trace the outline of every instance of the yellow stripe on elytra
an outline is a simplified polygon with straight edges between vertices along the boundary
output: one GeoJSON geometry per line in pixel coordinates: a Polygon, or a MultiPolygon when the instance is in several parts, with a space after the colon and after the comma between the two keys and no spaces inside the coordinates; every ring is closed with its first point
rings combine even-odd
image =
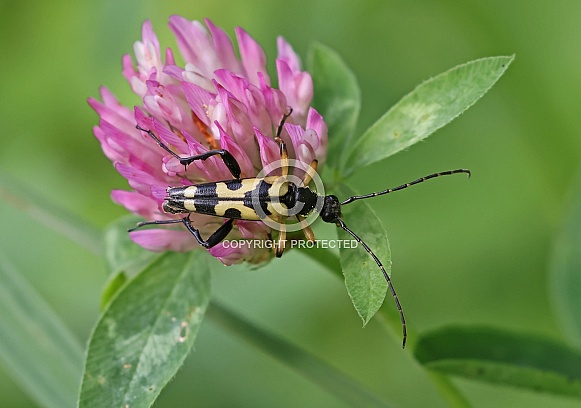
{"type": "Polygon", "coordinates": [[[184,199],[185,198],[193,198],[196,193],[197,189],[198,188],[194,185],[195,186],[190,186],[183,190],[184,199]]]}
{"type": "Polygon", "coordinates": [[[257,213],[254,207],[248,206],[249,197],[253,197],[256,201],[255,206],[260,209],[260,202],[266,198],[266,204],[267,212],[277,219],[281,219],[288,216],[288,212],[283,204],[270,202],[273,198],[284,196],[289,190],[289,183],[285,177],[277,176],[266,176],[268,177],[236,180],[224,182],[206,183],[187,187],[182,192],[184,200],[183,207],[188,211],[200,213],[209,213],[203,210],[204,205],[203,201],[211,200],[217,203],[212,206],[215,216],[227,216],[228,210],[234,210],[240,214],[237,218],[247,220],[260,220],[264,215],[261,210],[257,213]],[[262,191],[263,196],[261,198],[261,181],[270,185],[267,191],[262,191]]]}

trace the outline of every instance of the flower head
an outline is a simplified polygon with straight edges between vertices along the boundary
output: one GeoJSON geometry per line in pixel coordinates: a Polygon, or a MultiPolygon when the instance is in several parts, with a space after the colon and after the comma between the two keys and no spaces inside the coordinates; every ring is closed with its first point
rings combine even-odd
{"type": "MultiPolygon", "coordinates": [[[[321,115],[309,105],[314,92],[311,76],[301,69],[300,60],[288,43],[280,36],[277,41],[278,55],[276,66],[279,89],[272,87],[266,68],[266,54],[253,38],[241,28],[235,29],[240,58],[236,56],[233,44],[227,35],[209,20],[205,20],[206,25],[177,16],[171,16],[169,26],[176,36],[179,50],[185,62],[183,67],[176,64],[173,51],[168,48],[163,56],[156,36],[149,21],[143,22],[142,39],[134,44],[135,66],[130,55],[123,57],[123,74],[142,104],[131,109],[120,104],[109,90],[101,88],[102,103],[90,97],[89,103],[100,116],[100,123],[93,130],[105,154],[114,164],[119,173],[128,180],[131,191],[114,190],[111,195],[114,201],[148,220],[179,219],[180,215],[167,214],[161,210],[167,187],[231,179],[232,175],[219,156],[193,162],[185,169],[178,159],[159,147],[147,134],[136,129],[136,125],[150,130],[177,155],[184,157],[200,154],[212,149],[227,149],[240,165],[242,177],[254,177],[266,166],[280,159],[279,147],[274,139],[279,122],[290,106],[293,110],[284,127],[281,137],[288,147],[290,157],[307,164],[316,159],[321,163],[325,162],[327,143],[327,127],[321,115]]],[[[133,231],[130,237],[139,245],[154,251],[172,250],[187,251],[199,245],[187,229],[161,228],[133,231]]],[[[272,250],[244,246],[233,248],[218,244],[209,251],[226,264],[248,261],[256,263],[272,257],[272,250]]],[[[270,239],[271,229],[261,222],[237,220],[229,239],[270,239]]],[[[225,220],[205,215],[191,214],[191,223],[205,238],[218,229],[225,220]]]]}

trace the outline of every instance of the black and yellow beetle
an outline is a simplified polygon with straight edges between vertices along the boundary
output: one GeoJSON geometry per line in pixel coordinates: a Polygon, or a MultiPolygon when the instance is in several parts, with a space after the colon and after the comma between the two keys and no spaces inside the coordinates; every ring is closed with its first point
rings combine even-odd
{"type": "Polygon", "coordinates": [[[229,180],[177,187],[168,187],[162,207],[167,214],[187,214],[180,219],[150,221],[138,223],[131,231],[149,225],[160,225],[182,223],[202,247],[209,249],[224,240],[232,229],[235,220],[263,221],[267,218],[274,220],[279,224],[279,235],[274,246],[276,256],[281,257],[285,248],[286,236],[285,221],[290,217],[296,217],[308,241],[315,241],[313,230],[304,221],[305,217],[317,211],[324,222],[333,223],[347,232],[370,254],[384,275],[400,316],[403,335],[402,347],[405,347],[407,335],[405,317],[399,300],[390,278],[382,263],[364,241],[345,225],[341,217],[341,207],[354,201],[378,196],[397,191],[433,178],[460,173],[470,174],[470,170],[460,169],[434,173],[394,188],[359,196],[353,196],[341,202],[335,195],[322,196],[308,187],[317,167],[317,159],[311,163],[299,183],[289,181],[288,177],[290,168],[288,155],[286,147],[280,136],[285,121],[291,113],[285,114],[278,127],[275,140],[280,147],[281,175],[270,175],[252,178],[240,178],[241,170],[237,160],[225,149],[210,150],[202,154],[183,158],[178,155],[167,146],[150,130],[135,126],[140,130],[145,132],[162,148],[186,166],[197,160],[204,160],[219,154],[234,178],[229,180]],[[227,219],[209,238],[204,239],[190,221],[190,213],[197,213],[220,217],[227,219]],[[288,209],[299,208],[291,213],[288,209]]]}

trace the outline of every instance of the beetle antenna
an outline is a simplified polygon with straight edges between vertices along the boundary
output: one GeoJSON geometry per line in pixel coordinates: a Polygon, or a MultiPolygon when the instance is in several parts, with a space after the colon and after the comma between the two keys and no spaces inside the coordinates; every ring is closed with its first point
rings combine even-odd
{"type": "Polygon", "coordinates": [[[351,235],[357,242],[361,244],[364,248],[371,256],[375,261],[378,266],[381,270],[386,280],[398,310],[402,326],[403,339],[402,342],[402,348],[405,348],[407,337],[407,333],[405,317],[403,311],[402,307],[391,280],[382,263],[364,241],[345,225],[344,221],[340,218],[337,218],[336,221],[338,226],[351,235]]]}
{"type": "Polygon", "coordinates": [[[418,184],[430,179],[460,173],[466,173],[470,178],[471,174],[470,170],[464,169],[459,169],[455,170],[452,170],[435,173],[420,178],[411,182],[401,185],[400,186],[382,191],[360,196],[353,196],[340,203],[341,205],[345,205],[357,200],[369,198],[378,196],[404,189],[413,185],[418,184]]]}

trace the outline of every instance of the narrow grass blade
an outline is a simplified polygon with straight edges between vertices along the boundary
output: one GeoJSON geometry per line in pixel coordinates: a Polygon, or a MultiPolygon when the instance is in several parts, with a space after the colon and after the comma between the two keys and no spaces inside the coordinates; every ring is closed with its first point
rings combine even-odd
{"type": "Polygon", "coordinates": [[[358,383],[308,352],[276,336],[261,329],[214,301],[206,314],[213,320],[232,332],[236,336],[241,337],[260,350],[268,353],[278,360],[288,365],[303,376],[338,398],[351,406],[368,407],[386,407],[390,406],[372,394],[358,383]]]}
{"type": "Polygon", "coordinates": [[[76,216],[60,206],[56,204],[42,194],[37,190],[28,186],[24,183],[19,182],[13,177],[4,172],[0,171],[0,199],[9,203],[49,228],[70,239],[93,253],[98,254],[103,252],[101,233],[76,216]]]}
{"type": "Polygon", "coordinates": [[[6,372],[14,378],[41,407],[60,408],[74,407],[82,370],[82,349],[79,343],[61,320],[35,290],[7,260],[6,254],[0,252],[0,358],[6,366],[6,372]]]}
{"type": "Polygon", "coordinates": [[[564,333],[572,344],[581,350],[581,172],[574,182],[572,202],[569,210],[566,214],[563,223],[562,229],[558,235],[553,250],[551,268],[551,289],[550,293],[553,306],[557,317],[561,323],[564,333]]]}

